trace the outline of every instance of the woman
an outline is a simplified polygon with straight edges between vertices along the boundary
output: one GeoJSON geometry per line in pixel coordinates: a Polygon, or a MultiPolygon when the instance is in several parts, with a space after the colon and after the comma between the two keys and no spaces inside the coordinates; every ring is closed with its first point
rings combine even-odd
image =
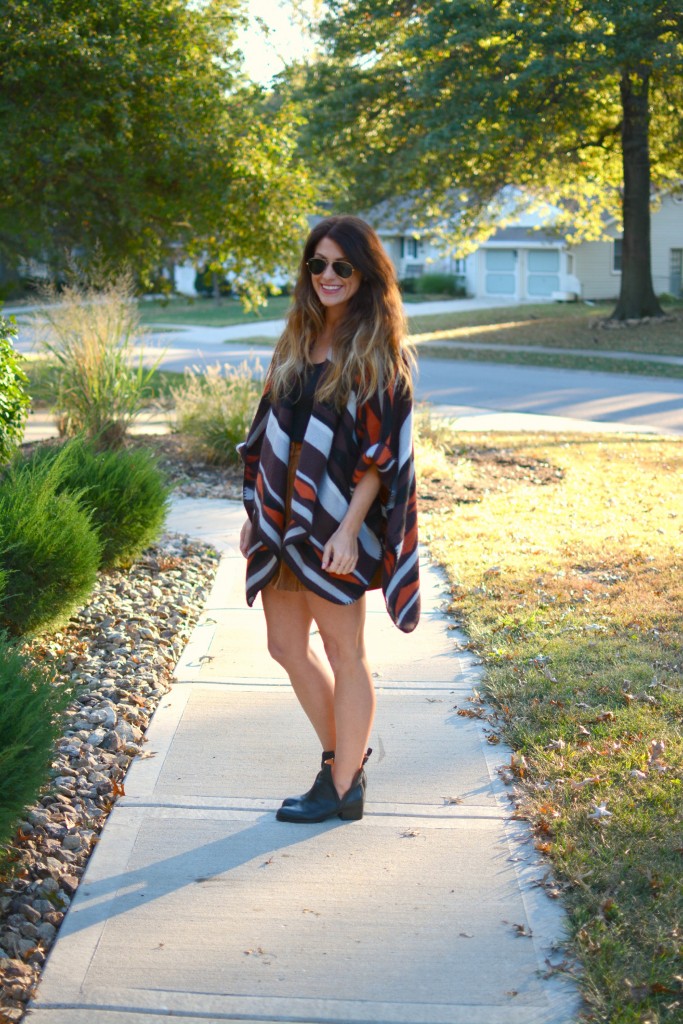
{"type": "Polygon", "coordinates": [[[345,820],[362,818],[366,781],[363,769],[375,707],[374,688],[364,649],[365,590],[382,586],[389,615],[403,632],[412,631],[420,618],[415,485],[411,430],[412,418],[411,356],[405,347],[405,321],[394,269],[373,229],[359,218],[329,217],[314,227],[306,243],[287,324],[274,353],[261,400],[247,439],[240,449],[245,464],[244,499],[248,517],[241,531],[240,548],[247,560],[247,599],[250,606],[260,591],[266,618],[269,653],[287,670],[293,689],[323,746],[322,767],[309,793],[285,800],[276,817],[282,821],[319,822],[336,815],[345,820]],[[313,621],[321,634],[328,665],[308,645],[313,621]]]}

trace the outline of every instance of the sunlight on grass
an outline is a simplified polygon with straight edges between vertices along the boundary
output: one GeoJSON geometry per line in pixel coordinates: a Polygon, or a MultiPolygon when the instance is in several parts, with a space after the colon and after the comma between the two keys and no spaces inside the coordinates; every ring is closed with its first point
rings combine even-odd
{"type": "Polygon", "coordinates": [[[423,517],[422,531],[435,558],[446,566],[452,585],[454,613],[461,619],[487,666],[487,690],[496,710],[498,727],[518,753],[503,775],[518,788],[522,811],[532,822],[537,850],[551,859],[555,875],[553,891],[562,893],[570,915],[574,947],[583,964],[585,992],[598,1020],[618,1023],[676,1020],[683,890],[681,883],[682,741],[683,603],[683,441],[624,436],[618,438],[527,435],[468,435],[468,444],[500,448],[520,459],[543,459],[557,467],[556,482],[542,486],[522,482],[446,512],[423,517]]]}
{"type": "Polygon", "coordinates": [[[491,324],[482,324],[430,331],[410,335],[410,341],[416,344],[443,339],[473,338],[492,332],[505,331],[506,329],[517,328],[527,322],[523,317],[522,319],[508,322],[491,324]]]}

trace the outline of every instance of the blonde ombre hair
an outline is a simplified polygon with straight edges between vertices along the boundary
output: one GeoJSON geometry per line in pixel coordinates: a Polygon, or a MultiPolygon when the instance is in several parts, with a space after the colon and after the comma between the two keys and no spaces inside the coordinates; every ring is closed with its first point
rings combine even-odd
{"type": "Polygon", "coordinates": [[[380,388],[385,388],[396,380],[408,393],[412,392],[411,371],[415,360],[406,339],[407,327],[394,267],[373,228],[360,218],[349,216],[331,216],[313,227],[305,245],[291,307],[284,331],[277,343],[268,376],[272,401],[296,394],[305,368],[312,365],[310,354],[316,339],[324,329],[325,310],[316,293],[306,264],[323,238],[329,238],[341,249],[345,257],[361,275],[361,284],[348,303],[346,314],[336,329],[333,340],[330,366],[318,385],[315,398],[343,408],[352,389],[356,391],[359,402],[365,401],[380,388]]]}

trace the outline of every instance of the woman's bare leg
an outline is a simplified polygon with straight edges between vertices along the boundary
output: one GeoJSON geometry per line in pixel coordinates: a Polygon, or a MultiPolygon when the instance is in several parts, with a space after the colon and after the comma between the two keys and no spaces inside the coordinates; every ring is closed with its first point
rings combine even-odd
{"type": "Polygon", "coordinates": [[[313,618],[318,626],[334,676],[334,714],[336,734],[335,757],[332,772],[335,786],[339,795],[343,796],[351,786],[354,777],[362,763],[373,723],[376,701],[373,682],[366,658],[364,642],[365,596],[350,605],[337,605],[309,592],[304,595],[313,618]]]}
{"type": "Polygon", "coordinates": [[[323,750],[335,750],[335,687],[333,678],[329,670],[310,647],[310,629],[313,619],[307,600],[308,593],[278,590],[267,586],[261,593],[267,626],[269,653],[287,672],[296,696],[319,737],[323,750]]]}

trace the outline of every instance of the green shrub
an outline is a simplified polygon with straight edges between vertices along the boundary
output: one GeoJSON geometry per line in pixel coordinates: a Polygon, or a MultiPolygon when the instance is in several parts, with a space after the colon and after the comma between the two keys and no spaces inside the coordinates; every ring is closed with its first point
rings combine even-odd
{"type": "Polygon", "coordinates": [[[72,611],[84,603],[93,588],[101,558],[102,545],[78,496],[70,493],[58,493],[63,463],[59,458],[47,465],[16,461],[6,472],[0,483],[0,571],[5,574],[5,590],[0,596],[0,627],[15,635],[35,632],[64,623],[72,611]]]}
{"type": "Polygon", "coordinates": [[[27,378],[20,366],[20,361],[13,347],[13,340],[18,332],[14,323],[0,315],[0,466],[6,463],[23,438],[24,428],[30,402],[30,398],[26,389],[27,378]]]}
{"type": "Polygon", "coordinates": [[[237,463],[236,445],[245,439],[262,387],[261,381],[253,376],[249,366],[246,362],[237,367],[215,365],[208,367],[203,374],[195,369],[186,370],[184,383],[178,387],[170,387],[175,404],[176,429],[186,437],[191,450],[208,461],[222,465],[237,463]]]}
{"type": "Polygon", "coordinates": [[[399,280],[399,285],[400,289],[403,294],[416,294],[416,284],[417,278],[413,277],[407,277],[399,280]]]}
{"type": "Polygon", "coordinates": [[[107,268],[96,265],[86,280],[68,284],[58,293],[54,287],[45,289],[45,303],[32,317],[32,326],[37,342],[57,361],[56,407],[60,414],[59,427],[62,435],[73,436],[83,433],[106,446],[116,446],[122,443],[131,421],[144,407],[150,396],[149,383],[153,370],[145,369],[142,355],[134,359],[134,349],[143,339],[144,331],[141,325],[132,274],[123,273],[114,278],[107,277],[107,268]]]}
{"type": "Polygon", "coordinates": [[[455,275],[435,273],[424,274],[416,279],[415,287],[418,294],[424,294],[445,295],[457,297],[464,297],[466,294],[466,290],[464,278],[459,275],[455,275]]]}
{"type": "Polygon", "coordinates": [[[77,496],[81,505],[89,514],[91,525],[97,530],[102,546],[102,566],[107,567],[130,565],[146,546],[154,542],[162,532],[169,505],[170,490],[153,454],[145,449],[98,450],[95,445],[82,438],[76,438],[58,449],[50,445],[37,448],[28,463],[43,467],[59,463],[58,493],[68,492],[77,496]]]}
{"type": "Polygon", "coordinates": [[[47,778],[47,773],[54,755],[54,745],[61,732],[62,716],[71,695],[67,689],[53,684],[45,670],[33,663],[2,635],[0,635],[0,770],[0,848],[5,848],[12,835],[18,818],[26,807],[35,801],[47,778]]]}
{"type": "Polygon", "coordinates": [[[206,267],[196,272],[194,284],[195,289],[198,294],[208,298],[217,297],[228,297],[232,295],[232,287],[228,278],[224,273],[206,267]]]}

